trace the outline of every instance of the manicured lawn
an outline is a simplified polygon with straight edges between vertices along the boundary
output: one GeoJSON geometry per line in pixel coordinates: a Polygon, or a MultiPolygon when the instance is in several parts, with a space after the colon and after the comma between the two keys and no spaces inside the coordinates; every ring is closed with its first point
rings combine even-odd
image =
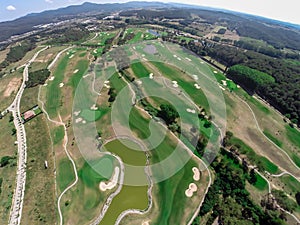
{"type": "Polygon", "coordinates": [[[282,147],[282,141],[279,140],[270,133],[269,131],[265,130],[262,132],[273,142],[277,145],[277,146],[282,147]]]}
{"type": "Polygon", "coordinates": [[[288,125],[285,126],[286,130],[286,134],[289,140],[295,145],[299,148],[300,148],[300,132],[294,128],[293,128],[288,125]]]}
{"type": "Polygon", "coordinates": [[[69,55],[66,55],[65,57],[60,60],[58,65],[53,74],[54,78],[54,80],[48,82],[46,99],[47,97],[46,105],[46,109],[50,117],[55,117],[60,106],[61,102],[60,100],[61,96],[61,91],[59,85],[63,80],[66,69],[69,59],[69,55]]]}
{"type": "Polygon", "coordinates": [[[97,121],[98,120],[108,111],[107,109],[101,110],[99,109],[97,110],[83,109],[80,114],[81,117],[85,120],[89,122],[97,121]]]}
{"type": "Polygon", "coordinates": [[[271,162],[271,161],[264,157],[259,157],[259,159],[262,163],[267,171],[272,174],[276,174],[278,171],[278,166],[271,162]]]}
{"type": "Polygon", "coordinates": [[[261,191],[266,190],[268,186],[267,181],[263,179],[260,175],[256,173],[255,175],[257,179],[257,180],[254,185],[257,189],[261,191]]]}
{"type": "Polygon", "coordinates": [[[281,177],[280,176],[280,180],[285,184],[286,188],[290,189],[286,191],[292,191],[290,192],[297,193],[300,189],[300,182],[296,179],[293,177],[289,175],[285,175],[281,177]]]}
{"type": "Polygon", "coordinates": [[[65,132],[64,134],[64,127],[62,126],[58,126],[60,127],[55,127],[52,132],[52,135],[53,145],[55,145],[59,143],[63,140],[65,132]]]}
{"type": "Polygon", "coordinates": [[[68,159],[63,159],[59,162],[58,167],[58,184],[60,191],[63,191],[71,182],[75,180],[75,177],[72,164],[71,163],[68,159]]]}
{"type": "Polygon", "coordinates": [[[79,61],[78,62],[76,66],[75,65],[74,71],[77,70],[78,70],[78,72],[72,75],[71,79],[70,80],[70,85],[74,88],[74,92],[75,90],[83,76],[86,72],[88,68],[89,64],[89,61],[87,60],[81,60],[79,61]]]}
{"type": "Polygon", "coordinates": [[[147,77],[149,77],[150,72],[148,70],[141,62],[139,62],[131,64],[131,68],[135,74],[138,78],[147,77]]]}

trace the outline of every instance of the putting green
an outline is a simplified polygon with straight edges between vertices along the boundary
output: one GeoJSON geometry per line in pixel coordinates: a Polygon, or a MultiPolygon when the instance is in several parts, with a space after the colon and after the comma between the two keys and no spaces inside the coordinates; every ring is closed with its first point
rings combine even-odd
{"type": "Polygon", "coordinates": [[[97,110],[83,109],[80,114],[81,117],[85,120],[89,122],[98,121],[96,120],[100,119],[103,114],[101,111],[102,110],[97,110]]]}

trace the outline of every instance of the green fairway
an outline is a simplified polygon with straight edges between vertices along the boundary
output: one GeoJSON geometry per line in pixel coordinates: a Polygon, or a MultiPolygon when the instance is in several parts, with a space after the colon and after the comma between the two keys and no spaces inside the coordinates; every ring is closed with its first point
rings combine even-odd
{"type": "Polygon", "coordinates": [[[285,126],[286,130],[286,134],[289,140],[295,145],[299,148],[300,148],[300,133],[297,129],[293,128],[288,125],[285,126]]]}
{"type": "Polygon", "coordinates": [[[71,163],[68,159],[61,159],[58,166],[58,181],[59,190],[62,191],[69,185],[70,185],[71,182],[75,180],[75,177],[72,164],[71,163]]]}
{"type": "Polygon", "coordinates": [[[82,78],[82,77],[86,72],[88,68],[89,64],[89,61],[87,60],[80,60],[77,64],[74,69],[74,73],[77,69],[77,72],[74,74],[72,76],[70,80],[70,85],[72,86],[74,91],[77,87],[79,83],[82,78]]]}
{"type": "Polygon", "coordinates": [[[61,91],[59,85],[63,80],[67,65],[68,65],[69,59],[69,55],[65,55],[59,62],[58,65],[53,74],[54,78],[54,80],[48,82],[46,98],[46,109],[50,117],[55,117],[59,108],[61,103],[60,98],[61,100],[61,91]]]}
{"type": "Polygon", "coordinates": [[[204,94],[201,90],[197,90],[192,82],[186,82],[183,77],[183,73],[182,75],[181,72],[174,68],[164,63],[160,62],[150,62],[156,67],[157,67],[164,76],[172,80],[176,80],[177,81],[179,86],[192,98],[197,105],[203,107],[208,111],[209,111],[209,105],[207,100],[204,94]]]}
{"type": "Polygon", "coordinates": [[[258,190],[263,191],[267,189],[268,185],[267,181],[258,174],[256,172],[255,175],[257,180],[254,185],[258,190]]]}
{"type": "Polygon", "coordinates": [[[59,144],[63,139],[65,134],[64,131],[64,127],[62,126],[58,126],[60,127],[55,127],[52,132],[53,141],[53,145],[59,144]]]}
{"type": "Polygon", "coordinates": [[[85,120],[89,122],[91,122],[99,120],[108,110],[106,109],[102,110],[100,109],[96,110],[84,109],[80,112],[80,116],[85,120]]]}
{"type": "Polygon", "coordinates": [[[264,157],[259,157],[259,159],[262,164],[266,170],[267,171],[272,174],[276,174],[278,171],[278,166],[271,162],[271,161],[264,157]]]}
{"type": "Polygon", "coordinates": [[[296,179],[293,177],[289,175],[285,175],[281,177],[280,176],[280,180],[285,184],[285,188],[287,188],[287,191],[292,192],[295,194],[296,193],[300,190],[300,182],[296,179]]]}
{"type": "Polygon", "coordinates": [[[98,171],[96,171],[86,162],[82,168],[78,171],[78,175],[79,177],[85,185],[86,186],[90,188],[94,188],[94,189],[98,190],[99,186],[99,183],[104,180],[108,180],[112,175],[113,171],[113,163],[114,159],[110,156],[109,155],[105,155],[100,159],[98,161],[92,162],[93,166],[98,171]]]}
{"type": "Polygon", "coordinates": [[[141,62],[137,62],[132,64],[131,63],[131,68],[135,74],[138,78],[149,77],[150,72],[148,70],[141,62]]]}
{"type": "Polygon", "coordinates": [[[262,132],[273,142],[277,145],[277,146],[282,147],[282,141],[279,140],[270,133],[269,131],[265,130],[262,132]]]}

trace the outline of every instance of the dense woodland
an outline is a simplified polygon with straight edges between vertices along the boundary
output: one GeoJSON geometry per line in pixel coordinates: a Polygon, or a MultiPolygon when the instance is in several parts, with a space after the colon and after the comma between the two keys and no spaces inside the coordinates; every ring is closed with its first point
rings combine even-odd
{"type": "Polygon", "coordinates": [[[42,70],[33,71],[35,72],[30,72],[28,78],[29,78],[27,82],[26,80],[26,88],[28,88],[35,87],[35,86],[44,84],[46,80],[47,80],[50,75],[50,71],[47,69],[40,69],[42,70]]]}

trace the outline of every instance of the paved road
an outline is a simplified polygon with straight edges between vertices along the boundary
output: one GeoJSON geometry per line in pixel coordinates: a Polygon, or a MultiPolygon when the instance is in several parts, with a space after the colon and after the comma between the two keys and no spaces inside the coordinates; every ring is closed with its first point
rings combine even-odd
{"type": "Polygon", "coordinates": [[[24,195],[25,191],[26,175],[26,166],[27,152],[26,137],[25,128],[22,122],[20,114],[20,103],[24,90],[26,86],[25,83],[28,79],[28,69],[31,63],[36,59],[40,52],[45,50],[49,47],[47,46],[36,53],[32,58],[25,66],[23,74],[23,81],[19,90],[12,104],[8,108],[9,111],[12,112],[14,119],[14,124],[17,131],[18,153],[19,159],[18,157],[17,169],[16,184],[16,188],[14,192],[13,201],[10,213],[9,221],[9,225],[18,225],[20,224],[22,212],[24,195]]]}

